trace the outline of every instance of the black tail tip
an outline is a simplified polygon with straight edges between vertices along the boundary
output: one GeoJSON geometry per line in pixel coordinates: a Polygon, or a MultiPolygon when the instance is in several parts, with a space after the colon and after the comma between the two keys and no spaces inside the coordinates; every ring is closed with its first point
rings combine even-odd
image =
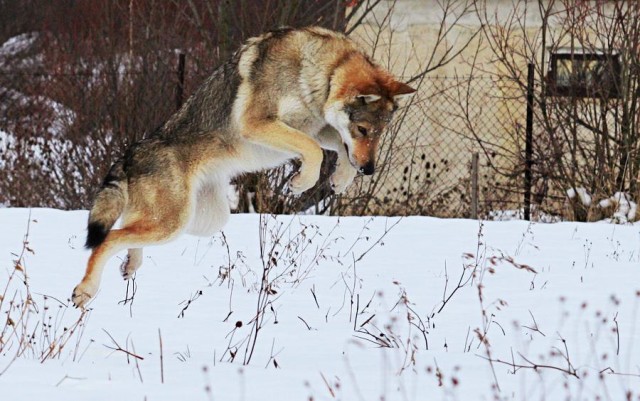
{"type": "Polygon", "coordinates": [[[88,225],[88,229],[87,238],[86,242],[85,247],[89,249],[93,249],[103,243],[109,231],[109,230],[104,224],[96,222],[90,222],[88,225]]]}

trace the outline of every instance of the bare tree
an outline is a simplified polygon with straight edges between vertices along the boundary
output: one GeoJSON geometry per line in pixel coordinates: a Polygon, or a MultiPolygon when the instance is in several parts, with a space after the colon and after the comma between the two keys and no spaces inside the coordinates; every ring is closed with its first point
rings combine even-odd
{"type": "Polygon", "coordinates": [[[334,200],[332,212],[338,214],[391,214],[398,215],[421,214],[460,215],[462,211],[451,209],[448,199],[461,191],[461,182],[445,182],[444,177],[447,162],[442,163],[443,168],[437,171],[433,169],[441,160],[431,160],[430,143],[425,134],[432,131],[428,108],[430,97],[435,94],[428,77],[454,62],[461,61],[463,53],[475,53],[481,31],[479,27],[461,23],[474,16],[474,2],[469,0],[438,0],[433,2],[438,8],[430,10],[438,21],[428,28],[436,33],[425,41],[405,42],[406,35],[401,38],[395,27],[405,15],[400,15],[398,1],[379,2],[370,0],[362,7],[367,11],[369,4],[378,6],[365,18],[355,18],[361,25],[356,28],[346,28],[353,38],[370,49],[373,58],[409,83],[418,90],[411,100],[398,111],[393,124],[382,139],[377,170],[374,176],[360,178],[348,193],[334,200]],[[405,49],[404,55],[400,55],[399,49],[405,49]]]}
{"type": "MultiPolygon", "coordinates": [[[[640,170],[638,123],[639,91],[640,3],[614,0],[605,2],[579,2],[568,0],[552,0],[533,3],[520,0],[515,2],[510,10],[491,10],[489,1],[477,2],[476,12],[483,25],[483,37],[493,56],[493,60],[499,67],[484,71],[510,83],[513,90],[509,95],[524,113],[527,82],[526,65],[531,62],[535,67],[536,78],[534,104],[535,109],[534,154],[534,201],[542,208],[558,210],[558,203],[564,201],[567,191],[584,191],[596,198],[607,198],[618,191],[638,199],[638,174],[640,170]]],[[[588,200],[575,197],[569,202],[575,220],[586,220],[594,209],[588,200]]],[[[521,154],[520,168],[524,168],[524,158],[521,154]]],[[[522,130],[513,129],[514,133],[522,135],[522,130]]]]}

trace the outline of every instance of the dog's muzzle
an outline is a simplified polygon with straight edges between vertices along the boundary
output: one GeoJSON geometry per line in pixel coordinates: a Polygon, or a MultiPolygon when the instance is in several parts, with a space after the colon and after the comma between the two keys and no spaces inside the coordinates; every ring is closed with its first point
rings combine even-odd
{"type": "Polygon", "coordinates": [[[359,171],[365,175],[372,175],[375,171],[375,166],[374,162],[369,162],[364,165],[365,166],[360,167],[359,171]]]}

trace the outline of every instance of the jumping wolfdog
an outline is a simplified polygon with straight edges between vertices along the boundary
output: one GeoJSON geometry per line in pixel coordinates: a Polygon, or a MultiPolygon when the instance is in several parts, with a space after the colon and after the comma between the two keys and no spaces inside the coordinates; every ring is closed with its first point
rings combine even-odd
{"type": "Polygon", "coordinates": [[[335,172],[330,179],[333,189],[339,193],[349,185],[358,171],[367,175],[374,174],[376,149],[380,136],[391,119],[400,98],[412,94],[414,89],[394,79],[390,73],[375,64],[344,35],[323,28],[311,27],[303,29],[282,28],[248,40],[226,63],[219,67],[167,122],[147,138],[133,144],[111,168],[96,197],[89,216],[86,246],[92,249],[84,278],[74,289],[72,299],[77,308],[84,306],[97,292],[104,266],[108,259],[121,250],[128,249],[128,255],[120,269],[125,279],[130,278],[142,262],[142,248],[148,245],[164,243],[184,232],[208,237],[224,226],[230,214],[226,191],[231,179],[238,174],[275,167],[293,158],[300,158],[301,168],[289,183],[292,193],[300,193],[312,187],[318,179],[323,156],[322,147],[338,153],[335,172]],[[112,229],[114,222],[121,217],[121,229],[112,229]]]}

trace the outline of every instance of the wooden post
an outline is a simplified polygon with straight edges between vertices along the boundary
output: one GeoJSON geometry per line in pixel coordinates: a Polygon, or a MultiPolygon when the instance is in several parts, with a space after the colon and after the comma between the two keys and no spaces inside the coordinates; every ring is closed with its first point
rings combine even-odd
{"type": "Polygon", "coordinates": [[[478,178],[479,170],[478,166],[479,162],[479,156],[477,152],[472,153],[471,172],[471,219],[478,219],[478,206],[479,202],[478,189],[478,178]]]}
{"type": "Polygon", "coordinates": [[[176,89],[176,109],[180,109],[182,105],[183,101],[184,84],[185,66],[185,61],[186,57],[184,53],[179,53],[178,58],[178,69],[177,67],[178,83],[176,89]]]}
{"type": "Polygon", "coordinates": [[[532,172],[533,134],[533,114],[534,92],[534,64],[528,64],[527,87],[526,131],[525,146],[525,160],[524,183],[524,220],[530,221],[531,199],[532,172]]]}

